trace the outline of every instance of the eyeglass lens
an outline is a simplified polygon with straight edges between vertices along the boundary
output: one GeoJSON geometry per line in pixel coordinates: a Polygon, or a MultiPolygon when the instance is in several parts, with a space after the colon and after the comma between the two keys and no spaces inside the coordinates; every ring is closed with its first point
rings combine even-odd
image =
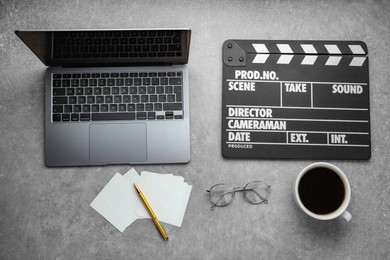
{"type": "Polygon", "coordinates": [[[234,197],[234,188],[228,185],[224,184],[220,184],[213,186],[210,190],[209,195],[210,193],[210,199],[213,204],[219,206],[223,206],[227,205],[232,202],[232,201],[234,197]]]}
{"type": "Polygon", "coordinates": [[[249,183],[244,187],[244,194],[247,200],[253,203],[257,204],[262,202],[267,203],[268,203],[267,199],[269,192],[269,187],[266,183],[258,181],[253,182],[249,183]]]}

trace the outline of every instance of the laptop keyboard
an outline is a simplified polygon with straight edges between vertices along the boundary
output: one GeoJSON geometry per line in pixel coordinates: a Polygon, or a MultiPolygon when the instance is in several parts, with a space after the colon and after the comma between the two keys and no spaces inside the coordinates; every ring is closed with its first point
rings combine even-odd
{"type": "Polygon", "coordinates": [[[87,73],[74,73],[52,74],[52,122],[70,122],[91,121],[114,120],[179,120],[183,118],[183,104],[182,71],[173,71],[171,72],[155,72],[87,73]]]}
{"type": "Polygon", "coordinates": [[[58,59],[113,58],[126,58],[149,57],[177,57],[182,56],[181,35],[181,31],[176,30],[159,30],[129,31],[71,31],[55,32],[53,40],[53,58],[58,59]]]}

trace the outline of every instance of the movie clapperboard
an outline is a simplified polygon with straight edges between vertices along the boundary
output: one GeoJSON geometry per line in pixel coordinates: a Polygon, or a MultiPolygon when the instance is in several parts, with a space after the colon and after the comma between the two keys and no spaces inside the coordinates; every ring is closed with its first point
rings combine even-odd
{"type": "Polygon", "coordinates": [[[222,153],[225,158],[263,158],[286,159],[323,159],[327,160],[356,159],[369,159],[371,155],[369,96],[369,79],[367,49],[366,43],[359,41],[320,41],[226,40],[223,45],[222,124],[222,153]]]}

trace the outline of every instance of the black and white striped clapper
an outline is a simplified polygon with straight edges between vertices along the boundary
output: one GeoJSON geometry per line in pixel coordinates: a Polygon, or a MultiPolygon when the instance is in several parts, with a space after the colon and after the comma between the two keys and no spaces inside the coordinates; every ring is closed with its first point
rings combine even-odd
{"type": "Polygon", "coordinates": [[[327,41],[227,40],[223,44],[222,118],[222,155],[227,158],[323,159],[352,159],[370,159],[371,153],[369,99],[368,49],[365,43],[360,41],[327,41]]]}

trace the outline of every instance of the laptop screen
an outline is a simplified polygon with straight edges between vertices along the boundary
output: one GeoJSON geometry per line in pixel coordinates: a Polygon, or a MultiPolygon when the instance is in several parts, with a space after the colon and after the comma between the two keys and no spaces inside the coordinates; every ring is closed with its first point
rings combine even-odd
{"type": "Polygon", "coordinates": [[[186,64],[188,61],[191,31],[188,29],[125,29],[121,30],[75,30],[19,31],[15,32],[21,39],[38,57],[46,66],[97,66],[130,65],[143,65],[186,64]]]}

